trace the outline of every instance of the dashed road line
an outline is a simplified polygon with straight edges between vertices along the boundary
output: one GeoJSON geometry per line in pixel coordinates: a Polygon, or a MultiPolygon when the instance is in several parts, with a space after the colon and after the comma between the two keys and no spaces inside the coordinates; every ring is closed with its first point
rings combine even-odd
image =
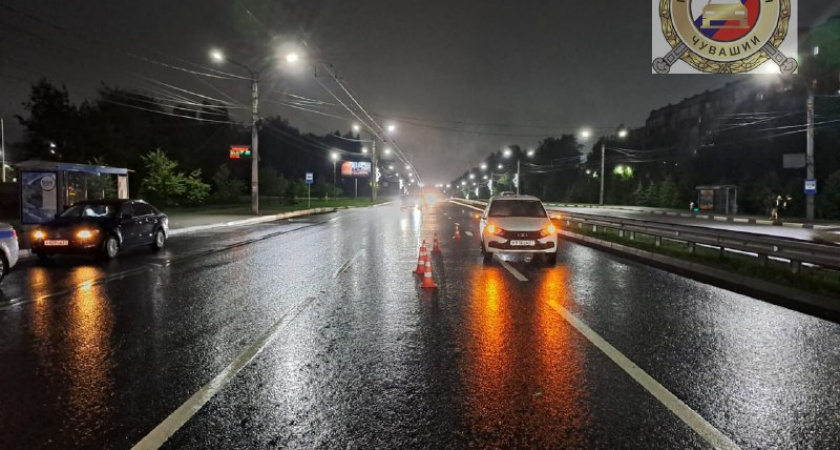
{"type": "Polygon", "coordinates": [[[202,387],[134,446],[130,450],[156,450],[160,448],[219,392],[245,367],[251,362],[269,345],[274,341],[285,326],[293,321],[314,302],[315,298],[313,297],[303,301],[288,321],[289,313],[285,314],[256,340],[243,351],[224,369],[209,382],[202,387]]]}
{"type": "Polygon", "coordinates": [[[561,315],[564,319],[623,370],[687,425],[717,450],[740,450],[739,446],[663,386],[565,308],[553,300],[548,302],[549,306],[561,315]]]}
{"type": "Polygon", "coordinates": [[[349,260],[337,269],[332,278],[335,279],[350,268],[356,259],[363,254],[364,250],[365,249],[361,249],[349,260]]]}
{"type": "Polygon", "coordinates": [[[529,281],[524,275],[507,262],[503,260],[497,256],[496,258],[504,268],[508,270],[515,278],[522,282],[526,282],[529,281]]]}

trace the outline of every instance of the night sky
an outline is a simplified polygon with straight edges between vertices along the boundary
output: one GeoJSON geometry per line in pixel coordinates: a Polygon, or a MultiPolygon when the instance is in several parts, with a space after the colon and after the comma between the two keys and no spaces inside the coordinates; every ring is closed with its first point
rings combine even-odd
{"type": "MultiPolygon", "coordinates": [[[[240,74],[235,66],[215,66],[208,58],[210,48],[220,48],[230,57],[254,66],[276,49],[305,39],[320,60],[329,62],[372,113],[398,124],[398,144],[412,158],[426,183],[445,182],[480,162],[484,155],[511,143],[532,147],[544,137],[574,132],[584,127],[605,133],[620,125],[641,126],[651,110],[732,81],[732,77],[699,75],[651,76],[651,2],[636,0],[537,1],[533,0],[432,1],[316,0],[109,0],[0,0],[0,5],[10,6],[36,18],[29,18],[0,7],[0,115],[6,119],[7,140],[21,139],[22,130],[12,116],[24,113],[21,103],[28,97],[29,83],[43,76],[68,88],[75,102],[92,97],[99,83],[153,92],[165,84],[219,98],[248,103],[248,83],[241,80],[220,80],[187,73],[161,64],[205,72],[211,67],[240,74]]],[[[303,65],[271,69],[264,84],[263,116],[282,115],[303,130],[318,133],[349,129],[353,121],[304,112],[282,105],[291,94],[336,103],[312,78],[312,70],[303,65]]],[[[800,27],[812,26],[840,12],[840,1],[800,0],[800,27]]],[[[317,109],[324,114],[350,117],[341,106],[323,105],[317,109]]],[[[246,111],[235,111],[236,119],[247,120],[246,111]]]]}

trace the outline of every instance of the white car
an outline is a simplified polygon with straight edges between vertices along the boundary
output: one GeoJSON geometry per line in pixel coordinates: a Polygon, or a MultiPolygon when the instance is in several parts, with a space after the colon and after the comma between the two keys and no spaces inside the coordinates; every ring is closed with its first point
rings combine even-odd
{"type": "Polygon", "coordinates": [[[18,240],[16,231],[11,225],[4,223],[0,223],[0,251],[0,259],[2,263],[2,267],[0,269],[0,282],[16,264],[18,260],[19,250],[18,240]]]}
{"type": "Polygon", "coordinates": [[[558,238],[556,226],[552,223],[541,201],[535,197],[520,195],[507,195],[503,195],[491,198],[481,218],[480,225],[481,247],[485,262],[490,262],[494,253],[527,253],[544,255],[548,263],[553,265],[556,261],[558,246],[558,238]]]}

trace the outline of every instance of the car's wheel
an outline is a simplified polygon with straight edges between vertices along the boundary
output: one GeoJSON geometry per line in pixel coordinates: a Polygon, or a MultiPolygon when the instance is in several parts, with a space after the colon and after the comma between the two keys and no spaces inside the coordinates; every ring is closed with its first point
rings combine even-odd
{"type": "Polygon", "coordinates": [[[153,250],[158,251],[163,249],[166,243],[166,235],[162,229],[158,229],[154,235],[154,240],[152,246],[153,250]]]}
{"type": "Polygon", "coordinates": [[[102,255],[103,259],[110,260],[116,257],[119,252],[119,242],[116,236],[110,234],[105,240],[103,244],[102,255]]]}
{"type": "Polygon", "coordinates": [[[552,266],[556,265],[557,259],[557,252],[552,252],[554,253],[549,253],[545,254],[545,260],[547,265],[552,266]]]}
{"type": "Polygon", "coordinates": [[[5,256],[5,255],[0,254],[0,282],[3,282],[2,281],[8,273],[10,269],[9,268],[9,264],[5,256]]]}

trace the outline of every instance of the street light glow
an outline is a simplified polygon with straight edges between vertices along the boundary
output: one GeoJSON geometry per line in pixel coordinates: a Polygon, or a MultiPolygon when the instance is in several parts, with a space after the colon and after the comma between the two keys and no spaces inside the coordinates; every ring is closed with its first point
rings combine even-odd
{"type": "Polygon", "coordinates": [[[396,131],[396,125],[392,124],[388,124],[387,127],[387,131],[390,133],[392,133],[396,131]]]}
{"type": "Polygon", "coordinates": [[[620,138],[624,138],[627,137],[628,133],[629,132],[625,129],[621,129],[618,133],[618,137],[620,138]]]}
{"type": "Polygon", "coordinates": [[[391,153],[391,149],[389,148],[385,148],[383,153],[385,154],[383,155],[390,155],[391,153]]]}
{"type": "Polygon", "coordinates": [[[487,180],[488,178],[487,174],[486,176],[485,174],[483,177],[484,180],[487,180]]]}
{"type": "Polygon", "coordinates": [[[339,154],[336,152],[332,152],[331,157],[333,160],[337,161],[339,158],[339,154]]]}
{"type": "Polygon", "coordinates": [[[503,165],[501,164],[499,164],[497,168],[500,170],[504,169],[503,168],[503,165]]]}
{"type": "Polygon", "coordinates": [[[585,139],[589,139],[591,136],[591,131],[587,129],[583,129],[580,134],[581,138],[585,139]]]}
{"type": "Polygon", "coordinates": [[[300,58],[298,54],[293,52],[286,55],[286,61],[289,63],[296,63],[300,58]]]}
{"type": "Polygon", "coordinates": [[[532,149],[527,151],[527,156],[529,157],[533,157],[535,154],[535,150],[532,149]]]}
{"type": "Polygon", "coordinates": [[[354,131],[358,133],[361,129],[360,125],[354,123],[352,127],[354,131]]]}
{"type": "Polygon", "coordinates": [[[394,168],[394,166],[393,165],[389,165],[388,168],[389,170],[393,170],[394,168]]]}
{"type": "Polygon", "coordinates": [[[367,147],[363,147],[362,146],[361,151],[363,154],[367,154],[368,153],[368,149],[367,147]]]}
{"type": "Polygon", "coordinates": [[[470,179],[475,179],[475,174],[472,174],[472,172],[469,176],[470,179]]]}
{"type": "Polygon", "coordinates": [[[219,50],[213,49],[210,53],[210,55],[213,60],[217,62],[223,62],[225,59],[223,53],[219,50]]]}
{"type": "Polygon", "coordinates": [[[480,167],[482,171],[483,170],[487,170],[487,165],[486,163],[482,163],[480,167]]]}
{"type": "Polygon", "coordinates": [[[503,150],[503,153],[504,157],[508,158],[509,157],[513,154],[512,153],[511,149],[507,148],[503,150]]]}

